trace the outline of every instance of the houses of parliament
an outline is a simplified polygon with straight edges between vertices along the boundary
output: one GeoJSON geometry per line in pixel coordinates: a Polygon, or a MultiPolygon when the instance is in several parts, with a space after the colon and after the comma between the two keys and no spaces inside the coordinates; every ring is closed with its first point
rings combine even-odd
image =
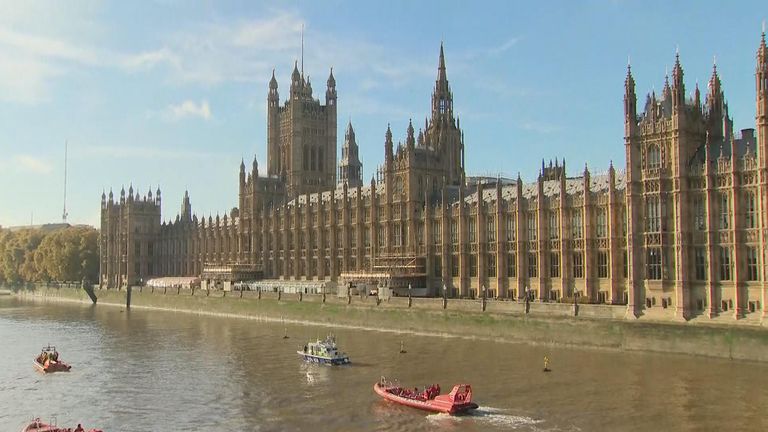
{"type": "Polygon", "coordinates": [[[200,218],[193,214],[188,194],[184,196],[180,212],[170,223],[161,219],[161,191],[141,196],[131,189],[101,196],[100,285],[109,288],[135,284],[154,276],[200,276],[207,266],[238,265],[256,269],[261,278],[287,284],[322,283],[339,291],[354,284],[385,286],[396,295],[418,287],[424,295],[554,302],[578,298],[580,302],[626,305],[628,318],[652,312],[675,319],[730,317],[768,322],[767,246],[768,238],[768,51],[763,33],[756,54],[756,128],[734,131],[720,77],[714,66],[706,89],[687,91],[679,55],[660,93],[649,93],[639,107],[631,68],[627,68],[624,92],[625,165],[595,175],[587,169],[567,170],[565,160],[543,165],[536,181],[466,176],[465,166],[466,143],[453,103],[442,44],[429,114],[424,122],[403,124],[405,140],[396,142],[390,125],[384,134],[384,158],[370,182],[364,182],[354,129],[350,122],[344,132],[340,163],[337,159],[337,91],[332,69],[326,83],[324,104],[314,95],[311,82],[294,66],[287,99],[282,102],[274,72],[267,89],[267,167],[239,165],[239,205],[223,216],[200,218]]]}

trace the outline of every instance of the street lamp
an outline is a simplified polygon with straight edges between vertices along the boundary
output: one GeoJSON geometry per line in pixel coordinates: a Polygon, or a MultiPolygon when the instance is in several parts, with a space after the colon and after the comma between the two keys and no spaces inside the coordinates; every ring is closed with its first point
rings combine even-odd
{"type": "Polygon", "coordinates": [[[412,305],[412,287],[410,283],[408,285],[408,307],[410,308],[412,305]]]}
{"type": "Polygon", "coordinates": [[[486,288],[483,284],[482,289],[482,311],[485,311],[486,309],[486,302],[487,296],[486,292],[486,288]]]}
{"type": "Polygon", "coordinates": [[[447,287],[444,283],[443,288],[443,308],[446,309],[447,307],[447,287]]]}

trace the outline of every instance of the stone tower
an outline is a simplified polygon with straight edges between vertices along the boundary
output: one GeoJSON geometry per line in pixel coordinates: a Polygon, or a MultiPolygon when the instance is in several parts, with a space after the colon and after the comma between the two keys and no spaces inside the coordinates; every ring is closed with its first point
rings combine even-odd
{"type": "Polygon", "coordinates": [[[339,168],[339,183],[346,183],[349,188],[354,188],[362,185],[362,165],[359,159],[359,149],[357,144],[353,127],[350,119],[345,134],[345,140],[342,149],[342,159],[339,168]]]}
{"type": "Polygon", "coordinates": [[[267,136],[268,177],[282,177],[286,184],[286,190],[289,196],[294,196],[326,190],[335,187],[337,122],[337,100],[336,85],[332,70],[327,81],[325,106],[313,97],[311,82],[300,73],[296,62],[292,75],[289,98],[281,107],[279,103],[278,84],[273,72],[269,85],[267,105],[268,138],[267,136]]]}
{"type": "Polygon", "coordinates": [[[148,277],[157,274],[156,260],[159,255],[159,250],[155,245],[161,226],[161,193],[159,187],[154,196],[151,190],[142,198],[130,185],[127,197],[125,190],[121,189],[119,201],[115,200],[111,191],[108,198],[103,194],[101,204],[100,251],[100,285],[109,288],[132,285],[146,281],[148,277]]]}

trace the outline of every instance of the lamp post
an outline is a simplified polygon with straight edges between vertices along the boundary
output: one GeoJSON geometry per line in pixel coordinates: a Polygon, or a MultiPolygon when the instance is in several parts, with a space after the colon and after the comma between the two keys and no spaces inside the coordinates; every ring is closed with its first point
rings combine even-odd
{"type": "Polygon", "coordinates": [[[526,286],[525,289],[525,312],[526,314],[529,313],[530,307],[530,288],[526,286]]]}
{"type": "Polygon", "coordinates": [[[444,283],[443,288],[443,309],[447,309],[447,287],[444,283]]]}
{"type": "Polygon", "coordinates": [[[575,287],[573,291],[574,303],[574,316],[578,316],[578,302],[579,292],[578,292],[575,287]]]}
{"type": "Polygon", "coordinates": [[[486,292],[486,288],[483,284],[482,289],[482,310],[483,312],[486,311],[486,302],[487,296],[486,292]]]}
{"type": "Polygon", "coordinates": [[[408,307],[410,308],[412,305],[412,287],[410,283],[409,282],[408,289],[408,307]]]}

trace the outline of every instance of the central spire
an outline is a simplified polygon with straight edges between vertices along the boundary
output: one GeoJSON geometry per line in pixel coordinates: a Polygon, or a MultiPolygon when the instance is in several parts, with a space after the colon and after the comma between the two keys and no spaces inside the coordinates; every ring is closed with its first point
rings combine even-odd
{"type": "Polygon", "coordinates": [[[439,57],[438,73],[434,91],[432,97],[432,116],[433,124],[444,120],[453,121],[452,102],[452,96],[449,84],[447,78],[443,45],[441,41],[439,57]]]}

